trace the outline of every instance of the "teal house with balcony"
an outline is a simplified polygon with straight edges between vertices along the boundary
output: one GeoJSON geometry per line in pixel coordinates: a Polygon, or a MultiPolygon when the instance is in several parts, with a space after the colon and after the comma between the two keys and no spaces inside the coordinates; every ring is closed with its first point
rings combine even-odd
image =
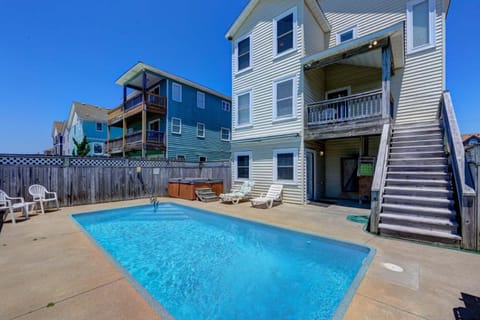
{"type": "Polygon", "coordinates": [[[139,62],[123,74],[115,83],[123,87],[123,100],[121,104],[108,112],[107,152],[113,156],[183,160],[188,161],[213,161],[230,159],[231,117],[231,98],[223,94],[191,81],[139,62]],[[123,133],[119,137],[114,135],[115,130],[119,130],[123,133]]]}

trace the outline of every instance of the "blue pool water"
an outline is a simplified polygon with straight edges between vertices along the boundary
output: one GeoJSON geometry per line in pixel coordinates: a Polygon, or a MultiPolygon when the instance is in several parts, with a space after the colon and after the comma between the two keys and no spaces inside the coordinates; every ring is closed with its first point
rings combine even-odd
{"type": "Polygon", "coordinates": [[[161,203],[156,210],[151,206],[131,207],[72,216],[97,243],[157,301],[176,319],[329,319],[340,316],[349,301],[342,301],[345,296],[350,297],[374,254],[370,248],[246,221],[171,203],[161,203]]]}

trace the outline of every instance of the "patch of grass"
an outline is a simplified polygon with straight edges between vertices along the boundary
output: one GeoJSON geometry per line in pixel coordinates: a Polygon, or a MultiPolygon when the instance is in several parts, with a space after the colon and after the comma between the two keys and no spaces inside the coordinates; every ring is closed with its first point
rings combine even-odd
{"type": "Polygon", "coordinates": [[[56,304],[52,302],[49,302],[46,307],[49,308],[54,306],[56,304]]]}

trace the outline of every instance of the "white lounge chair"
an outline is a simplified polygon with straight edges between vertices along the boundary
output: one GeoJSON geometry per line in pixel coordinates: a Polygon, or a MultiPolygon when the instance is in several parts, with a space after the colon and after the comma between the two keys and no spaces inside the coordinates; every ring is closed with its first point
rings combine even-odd
{"type": "Polygon", "coordinates": [[[36,185],[31,185],[29,188],[29,192],[32,196],[34,202],[39,202],[42,213],[43,214],[45,213],[44,208],[44,203],[52,201],[55,201],[57,209],[59,209],[59,205],[56,192],[49,192],[44,186],[35,184],[36,185]]]}
{"type": "Polygon", "coordinates": [[[33,203],[25,202],[23,197],[9,197],[4,190],[0,190],[0,209],[5,211],[1,217],[2,221],[5,220],[6,216],[10,213],[12,223],[15,224],[16,222],[14,213],[15,209],[22,209],[24,217],[28,219],[29,212],[28,207],[33,203]]]}
{"type": "Polygon", "coordinates": [[[258,197],[250,200],[251,202],[252,207],[265,204],[268,208],[272,208],[274,202],[278,201],[282,202],[282,193],[283,185],[280,185],[272,184],[269,189],[266,195],[262,194],[258,197]]]}
{"type": "Polygon", "coordinates": [[[222,194],[219,195],[220,200],[223,202],[232,202],[233,204],[237,204],[242,200],[249,199],[251,195],[251,192],[254,186],[254,182],[252,181],[246,181],[245,180],[238,190],[232,189],[230,193],[222,194]]]}

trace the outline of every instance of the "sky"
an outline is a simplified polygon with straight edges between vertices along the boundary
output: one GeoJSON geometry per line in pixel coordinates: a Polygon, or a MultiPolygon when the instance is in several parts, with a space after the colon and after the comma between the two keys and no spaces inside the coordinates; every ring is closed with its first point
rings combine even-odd
{"type": "MultiPolygon", "coordinates": [[[[53,0],[0,0],[0,153],[41,153],[53,145],[51,136],[53,120],[67,120],[72,101],[77,101],[112,108],[121,102],[123,90],[114,82],[138,60],[231,96],[231,44],[223,36],[249,0],[205,0],[201,1],[189,0],[166,1],[150,0],[89,0],[75,1],[53,0]]],[[[477,108],[476,91],[479,87],[480,60],[475,56],[480,50],[480,38],[474,34],[480,11],[480,0],[452,0],[447,20],[447,88],[451,92],[461,133],[480,132],[480,113],[477,108]]]]}

